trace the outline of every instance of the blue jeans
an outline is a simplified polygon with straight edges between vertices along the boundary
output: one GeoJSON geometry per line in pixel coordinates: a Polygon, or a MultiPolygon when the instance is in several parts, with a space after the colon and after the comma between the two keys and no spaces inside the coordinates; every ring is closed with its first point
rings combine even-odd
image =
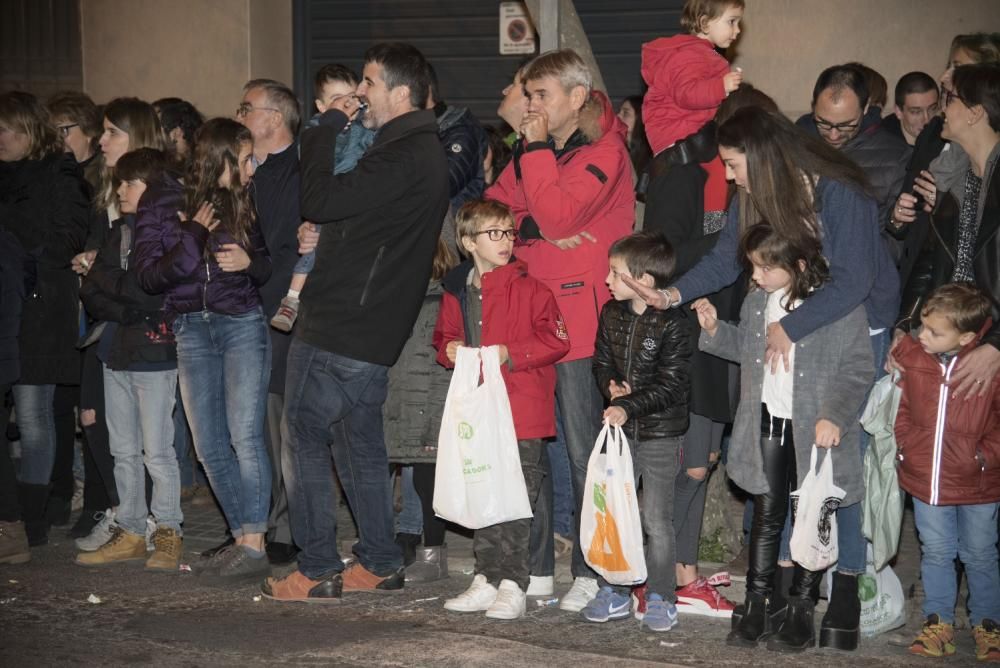
{"type": "Polygon", "coordinates": [[[315,265],[315,259],[316,255],[314,251],[301,255],[293,269],[293,274],[303,274],[308,275],[315,265]]]}
{"type": "Polygon", "coordinates": [[[260,308],[241,315],[225,315],[206,311],[182,314],[174,321],[181,392],[197,454],[234,537],[266,532],[270,498],[271,470],[264,439],[264,418],[271,363],[270,337],[260,308]]]}
{"type": "Polygon", "coordinates": [[[353,549],[363,567],[376,575],[385,576],[402,567],[402,554],[394,539],[391,485],[383,430],[382,409],[387,393],[388,367],[352,359],[320,349],[295,337],[288,352],[282,435],[285,444],[282,464],[289,501],[292,537],[301,550],[298,559],[299,570],[308,578],[318,579],[343,570],[337,544],[336,499],[331,458],[358,526],[360,539],[353,549]]]}
{"type": "Polygon", "coordinates": [[[208,484],[202,471],[195,458],[191,456],[193,449],[192,437],[180,393],[180,387],[178,384],[174,407],[173,420],[174,437],[173,443],[180,473],[180,480],[182,488],[192,487],[196,483],[203,486],[208,484]]]}
{"type": "Polygon", "coordinates": [[[55,460],[56,436],[53,404],[56,385],[19,385],[12,388],[16,413],[16,420],[20,434],[21,454],[19,474],[19,481],[24,484],[49,485],[55,460]]]}
{"type": "Polygon", "coordinates": [[[576,512],[574,506],[571,468],[567,450],[566,441],[561,414],[557,405],[556,410],[556,420],[557,434],[555,439],[547,443],[547,447],[551,479],[553,511],[552,530],[565,537],[571,537],[574,533],[574,519],[576,512]]]}
{"type": "Polygon", "coordinates": [[[922,550],[921,574],[925,595],[922,607],[923,617],[938,614],[942,622],[953,623],[958,587],[954,563],[956,556],[964,565],[968,583],[970,620],[973,626],[981,624],[985,618],[1000,623],[1000,571],[998,567],[998,503],[951,506],[932,506],[914,498],[914,514],[922,550]]]}
{"type": "Polygon", "coordinates": [[[402,509],[396,517],[396,532],[417,535],[423,534],[423,512],[420,498],[416,491],[413,480],[413,465],[400,467],[399,475],[402,494],[402,509]]]}
{"type": "MultiPolygon", "coordinates": [[[[839,557],[836,566],[837,571],[848,575],[865,573],[866,567],[866,542],[862,530],[861,502],[846,506],[841,506],[837,511],[839,557]]],[[[891,330],[887,330],[870,337],[875,364],[875,373],[872,384],[868,388],[859,413],[859,418],[864,409],[874,382],[885,375],[884,366],[891,339],[891,330]]],[[[870,437],[862,428],[860,444],[860,455],[863,461],[870,437]]]]}
{"type": "Polygon", "coordinates": [[[180,504],[180,477],[176,455],[173,446],[173,412],[177,382],[177,370],[143,372],[139,371],[114,371],[104,366],[104,391],[111,452],[115,460],[114,473],[120,502],[116,514],[116,520],[126,531],[141,535],[145,533],[147,516],[152,513],[158,526],[164,526],[180,532],[183,519],[180,504]],[[146,501],[146,469],[152,481],[152,498],[148,509],[146,501]]]}
{"type": "Polygon", "coordinates": [[[572,477],[573,497],[576,516],[574,523],[574,545],[571,564],[571,572],[574,577],[597,578],[596,574],[586,563],[581,550],[579,536],[579,520],[589,459],[601,427],[604,402],[593,375],[591,357],[556,364],[557,377],[556,398],[563,424],[572,477]]]}

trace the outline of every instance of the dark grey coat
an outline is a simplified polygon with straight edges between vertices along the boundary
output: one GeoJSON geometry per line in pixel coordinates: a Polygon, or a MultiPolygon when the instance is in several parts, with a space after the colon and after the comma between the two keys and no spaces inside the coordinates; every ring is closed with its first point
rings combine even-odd
{"type": "MultiPolygon", "coordinates": [[[[846,316],[804,337],[796,343],[794,364],[793,429],[798,478],[800,484],[808,471],[811,447],[815,441],[815,424],[820,419],[828,419],[841,429],[841,443],[831,450],[834,457],[834,483],[845,491],[844,506],[859,502],[864,493],[860,447],[860,426],[858,418],[862,402],[874,379],[873,354],[865,309],[860,305],[846,316]]],[[[761,494],[769,491],[763,467],[760,445],[761,407],[764,373],[766,292],[756,289],[744,299],[739,327],[720,321],[716,336],[710,337],[703,330],[698,341],[701,350],[741,364],[741,393],[727,458],[727,473],[735,483],[750,494],[761,494]]]]}
{"type": "Polygon", "coordinates": [[[388,394],[383,410],[384,435],[390,462],[399,463],[433,463],[436,459],[436,449],[445,399],[452,373],[436,362],[436,351],[432,345],[432,338],[437,319],[443,290],[439,281],[431,281],[410,337],[406,342],[397,363],[390,369],[388,376],[388,394]]]}

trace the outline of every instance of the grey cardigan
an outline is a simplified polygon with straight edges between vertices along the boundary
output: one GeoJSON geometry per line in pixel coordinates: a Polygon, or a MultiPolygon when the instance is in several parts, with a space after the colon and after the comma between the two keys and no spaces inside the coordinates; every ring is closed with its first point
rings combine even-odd
{"type": "MultiPolygon", "coordinates": [[[[864,306],[858,306],[846,316],[809,334],[796,343],[794,366],[793,433],[799,484],[808,472],[811,448],[815,440],[815,425],[818,419],[828,419],[841,429],[840,445],[831,449],[834,459],[834,481],[846,494],[842,507],[861,501],[864,492],[860,446],[860,426],[858,420],[861,405],[874,380],[874,363],[867,318],[864,306]]],[[[754,289],[743,302],[740,326],[721,321],[714,338],[701,331],[699,349],[742,365],[740,398],[727,459],[727,472],[733,481],[751,495],[769,492],[760,449],[762,388],[764,375],[766,291],[754,289]]]]}

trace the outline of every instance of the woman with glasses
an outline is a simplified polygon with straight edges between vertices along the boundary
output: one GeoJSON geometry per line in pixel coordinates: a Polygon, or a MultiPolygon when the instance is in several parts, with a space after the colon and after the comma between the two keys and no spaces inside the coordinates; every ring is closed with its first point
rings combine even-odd
{"type": "MultiPolygon", "coordinates": [[[[867,178],[856,164],[820,139],[803,133],[782,115],[752,107],[738,110],[718,131],[719,154],[726,166],[727,177],[735,182],[739,193],[728,209],[728,218],[713,249],[670,287],[662,291],[651,290],[631,280],[625,281],[654,307],[665,309],[712,293],[736,281],[742,271],[737,257],[740,234],[758,221],[767,220],[779,236],[796,243],[820,244],[830,267],[830,281],[800,306],[760,332],[760,364],[773,374],[781,364],[786,368],[792,344],[863,304],[867,312],[874,356],[883,355],[898,306],[899,285],[896,269],[880,234],[876,202],[868,192],[867,178]]],[[[837,514],[840,558],[833,580],[833,595],[822,624],[820,644],[850,651],[858,647],[860,611],[856,577],[866,570],[865,544],[861,536],[859,490],[855,490],[843,502],[837,514]]],[[[755,524],[767,528],[752,538],[747,602],[743,614],[779,621],[784,601],[774,595],[773,584],[786,508],[784,501],[755,506],[755,514],[766,516],[755,524]]],[[[818,594],[819,577],[797,567],[787,609],[808,609],[818,594]]]]}
{"type": "MultiPolygon", "coordinates": [[[[968,166],[967,156],[958,144],[952,142],[950,151],[942,152],[947,142],[942,137],[943,117],[939,115],[929,121],[916,140],[912,157],[907,167],[907,172],[886,229],[894,237],[902,241],[902,251],[899,263],[901,283],[906,284],[929,229],[927,213],[922,209],[935,190],[932,173],[929,169],[932,161],[938,161],[934,171],[964,174],[968,166]]],[[[1000,62],[1000,33],[975,33],[956,36],[952,42],[946,67],[940,78],[942,110],[947,96],[952,89],[951,79],[955,68],[963,65],[1000,62]]]]}
{"type": "MultiPolygon", "coordinates": [[[[89,222],[88,187],[73,157],[65,154],[62,138],[37,99],[26,92],[9,92],[0,97],[0,227],[14,236],[28,254],[28,289],[20,327],[20,377],[13,389],[22,453],[19,477],[20,512],[30,546],[46,544],[48,528],[45,514],[56,447],[53,403],[56,384],[78,384],[80,375],[80,356],[75,346],[78,336],[78,282],[70,267],[71,259],[83,248],[89,222]]],[[[6,515],[18,512],[13,489],[5,488],[1,512],[6,515]]]]}
{"type": "Polygon", "coordinates": [[[177,340],[178,379],[196,451],[224,514],[235,543],[219,551],[197,570],[206,581],[225,583],[260,579],[270,572],[264,544],[270,500],[271,467],[264,441],[264,413],[271,366],[270,340],[258,290],[270,277],[271,265],[247,186],[251,175],[252,137],[249,129],[232,119],[216,118],[205,123],[196,133],[194,153],[183,191],[177,182],[165,182],[145,194],[137,215],[133,262],[140,285],[150,294],[164,294],[164,312],[177,340]]]}
{"type": "Polygon", "coordinates": [[[984,335],[980,345],[957,365],[950,383],[952,397],[983,394],[1000,368],[1000,189],[1000,172],[996,168],[1000,150],[1000,63],[956,66],[948,75],[941,137],[964,155],[963,169],[945,169],[943,157],[932,163],[923,190],[931,233],[927,234],[903,291],[899,323],[893,342],[898,342],[905,333],[918,328],[923,302],[934,289],[949,282],[974,282],[994,301],[994,327],[984,335]]]}
{"type": "MultiPolygon", "coordinates": [[[[84,251],[73,258],[72,269],[85,277],[94,262],[99,248],[104,246],[110,230],[121,217],[113,169],[120,158],[127,152],[141,148],[164,150],[165,146],[156,112],[150,104],[136,98],[115,98],[105,106],[102,121],[102,130],[98,138],[100,170],[94,190],[92,224],[84,251]]],[[[96,476],[88,475],[91,492],[88,496],[85,488],[84,511],[71,531],[77,548],[84,552],[96,551],[110,539],[114,521],[114,511],[119,502],[105,414],[103,367],[97,357],[96,342],[98,338],[96,328],[91,328],[83,342],[84,350],[80,403],[80,420],[87,437],[87,449],[104,487],[103,494],[94,489],[96,476]]]]}

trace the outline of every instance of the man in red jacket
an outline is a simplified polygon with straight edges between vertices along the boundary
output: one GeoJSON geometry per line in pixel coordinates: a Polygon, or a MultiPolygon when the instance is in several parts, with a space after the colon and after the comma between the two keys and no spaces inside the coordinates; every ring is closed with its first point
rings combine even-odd
{"type": "MultiPolygon", "coordinates": [[[[600,307],[611,298],[604,281],[608,271],[607,251],[615,241],[631,232],[634,219],[634,196],[630,161],[625,143],[626,127],[616,116],[605,94],[592,90],[592,76],[581,57],[569,49],[544,53],[525,67],[521,76],[529,105],[517,130],[521,136],[514,158],[485,196],[506,203],[515,215],[521,240],[516,249],[517,257],[527,263],[529,273],[550,288],[566,321],[572,348],[557,366],[556,396],[562,416],[573,475],[574,501],[579,517],[589,455],[598,434],[604,404],[593,377],[591,367],[600,307]]],[[[578,612],[597,594],[596,574],[585,564],[577,535],[572,556],[573,588],[561,600],[560,609],[578,612]]]]}

